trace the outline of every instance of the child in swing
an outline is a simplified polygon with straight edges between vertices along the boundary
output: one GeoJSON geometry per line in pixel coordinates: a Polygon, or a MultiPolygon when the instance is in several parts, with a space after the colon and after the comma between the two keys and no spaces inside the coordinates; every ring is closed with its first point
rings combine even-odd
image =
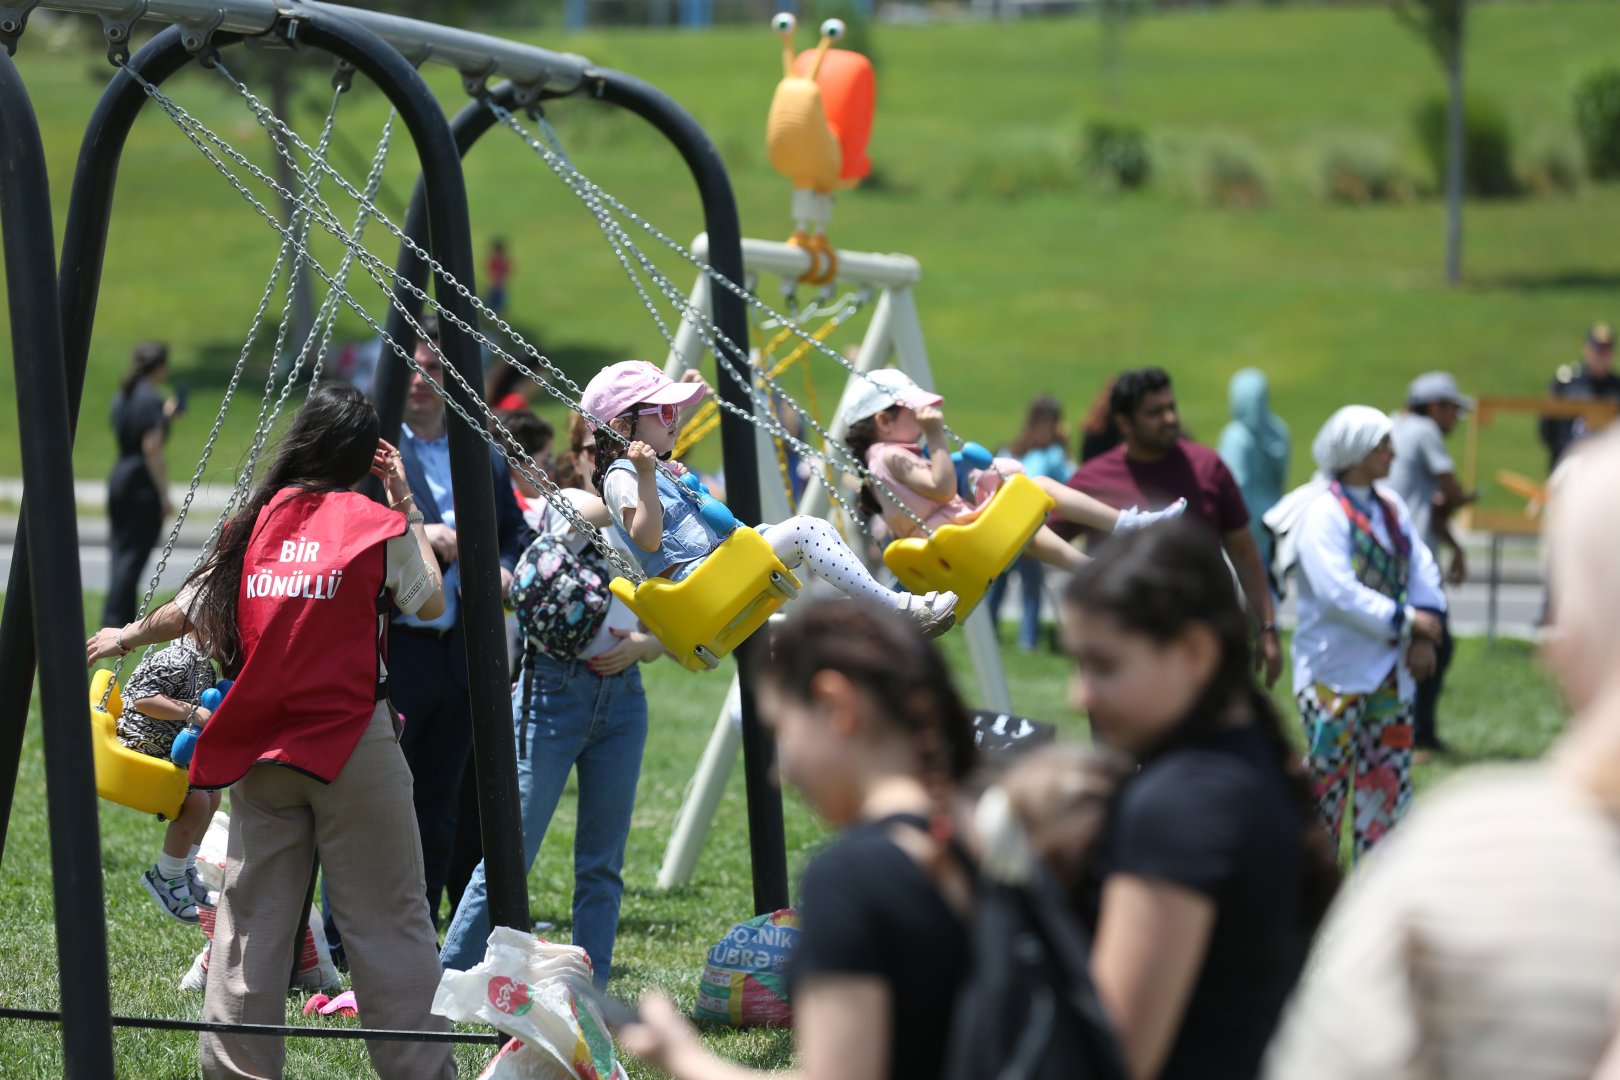
{"type": "MultiPolygon", "coordinates": [[[[656,463],[668,459],[676,443],[683,408],[696,404],[709,390],[702,382],[674,382],[646,361],[626,361],[607,366],[590,381],[581,399],[584,410],[627,440],[598,439],[593,480],[613,520],[646,573],[678,581],[685,577],[724,539],[701,516],[696,505],[656,463]]],[[[804,566],[840,591],[898,612],[912,620],[926,637],[938,636],[955,624],[956,594],[946,591],[922,595],[892,592],[875,581],[832,525],[821,519],[801,516],[758,528],[785,566],[796,570],[804,566]]],[[[678,477],[684,469],[673,463],[668,469],[678,477]]]]}
{"type": "MultiPolygon", "coordinates": [[[[846,442],[852,454],[902,502],[868,484],[861,489],[861,507],[867,514],[880,515],[897,537],[915,536],[921,531],[907,510],[933,527],[970,522],[1001,484],[1003,476],[1025,471],[1016,459],[995,458],[995,467],[970,475],[975,502],[959,494],[956,467],[947,448],[940,396],[920,388],[907,374],[895,369],[880,369],[867,374],[845,409],[846,442]]],[[[1030,477],[1055,501],[1057,517],[1106,532],[1122,532],[1143,528],[1158,521],[1179,517],[1187,507],[1185,498],[1158,512],[1116,509],[1048,477],[1030,477]]],[[[1072,571],[1087,562],[1086,556],[1043,525],[1029,544],[1028,553],[1046,564],[1072,571]]]]}
{"type": "MultiPolygon", "coordinates": [[[[153,653],[137,666],[122,689],[123,710],[116,722],[116,735],[122,746],[168,761],[175,739],[188,723],[205,724],[211,713],[198,703],[202,693],[216,685],[214,668],[195,640],[187,635],[153,653]]],[[[179,815],[168,824],[157,862],[142,874],[141,882],[167,916],[191,925],[199,922],[199,907],[214,907],[213,899],[196,874],[196,861],[199,847],[213,815],[220,805],[221,791],[188,791],[179,815]]]]}

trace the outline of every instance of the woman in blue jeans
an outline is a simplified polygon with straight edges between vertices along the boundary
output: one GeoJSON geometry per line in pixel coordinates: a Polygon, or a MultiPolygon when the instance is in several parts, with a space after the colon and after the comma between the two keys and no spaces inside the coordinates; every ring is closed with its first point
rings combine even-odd
{"type": "MultiPolygon", "coordinates": [[[[620,877],[648,724],[648,712],[638,664],[664,655],[661,645],[650,635],[638,630],[635,616],[615,599],[597,636],[576,659],[562,660],[529,649],[513,692],[513,708],[526,873],[531,869],[572,768],[579,772],[572,938],[590,957],[598,986],[609,980],[623,885],[620,877]]],[[[442,968],[464,970],[483,960],[491,927],[484,863],[474,871],[452,921],[440,956],[442,968]]],[[[588,485],[595,437],[578,422],[571,433],[571,453],[560,460],[559,483],[567,483],[570,469],[588,485]]],[[[543,504],[535,529],[559,537],[578,555],[590,546],[555,508],[543,504]]],[[[585,490],[569,486],[564,492],[588,520],[605,523],[608,515],[600,500],[585,490]]]]}

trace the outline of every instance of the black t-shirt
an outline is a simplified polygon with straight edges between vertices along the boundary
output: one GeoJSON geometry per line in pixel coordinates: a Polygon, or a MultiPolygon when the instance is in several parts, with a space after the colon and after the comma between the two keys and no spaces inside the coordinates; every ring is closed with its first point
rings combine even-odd
{"type": "Polygon", "coordinates": [[[143,378],[134,384],[127,395],[121,394],[115,397],[111,405],[110,416],[120,458],[142,456],[142,442],[148,432],[155,428],[165,428],[164,401],[156,387],[143,378]]]}
{"type": "Polygon", "coordinates": [[[1120,794],[1108,833],[1104,872],[1168,881],[1207,896],[1217,909],[1206,954],[1161,1079],[1235,1080],[1255,1077],[1283,1006],[1301,973],[1312,935],[1302,911],[1304,860],[1300,833],[1311,821],[1297,800],[1264,734],[1252,725],[1211,735],[1173,749],[1148,763],[1120,794]]]}
{"type": "Polygon", "coordinates": [[[942,1072],[951,1011],[968,967],[967,927],[949,906],[925,870],[890,839],[890,830],[907,826],[877,822],[854,827],[811,861],[802,876],[800,911],[802,934],[790,967],[790,980],[795,983],[814,975],[877,976],[889,986],[891,995],[890,1060],[887,1076],[894,1080],[936,1080],[942,1072]]]}

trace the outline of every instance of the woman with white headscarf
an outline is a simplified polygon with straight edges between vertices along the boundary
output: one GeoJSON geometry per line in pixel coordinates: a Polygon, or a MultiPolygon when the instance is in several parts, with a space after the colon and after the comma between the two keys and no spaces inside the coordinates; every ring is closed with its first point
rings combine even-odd
{"type": "Polygon", "coordinates": [[[1430,551],[1414,533],[1404,502],[1374,483],[1387,476],[1394,457],[1389,416],[1368,406],[1345,406],[1332,415],[1315,438],[1312,450],[1319,471],[1310,482],[1285,497],[1264,519],[1278,539],[1279,572],[1298,568],[1298,624],[1293,643],[1295,696],[1309,746],[1308,760],[1321,814],[1333,838],[1341,836],[1345,812],[1350,811],[1357,858],[1381,840],[1400,817],[1410,799],[1415,681],[1433,668],[1442,630],[1436,613],[1446,609],[1438,571],[1430,551]]]}
{"type": "Polygon", "coordinates": [[[1321,934],[1311,969],[1269,1054],[1268,1080],[1579,1080],[1620,1078],[1620,1049],[1612,1046],[1620,1014],[1620,760],[1620,618],[1620,508],[1612,494],[1620,467],[1620,434],[1595,437],[1550,502],[1547,534],[1556,617],[1545,655],[1575,715],[1553,750],[1540,762],[1475,768],[1423,796],[1410,819],[1338,899],[1321,934]],[[1611,1055],[1598,1072],[1608,1042],[1611,1055]]]}

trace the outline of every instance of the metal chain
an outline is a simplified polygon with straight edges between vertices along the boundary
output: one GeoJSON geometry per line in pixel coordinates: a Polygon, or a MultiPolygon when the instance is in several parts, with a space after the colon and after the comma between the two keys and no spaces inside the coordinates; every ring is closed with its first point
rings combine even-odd
{"type": "MultiPolygon", "coordinates": [[[[551,378],[543,379],[482,332],[443,307],[418,286],[362,248],[356,248],[318,193],[314,198],[323,227],[353,251],[381,289],[392,292],[379,275],[406,290],[514,368],[544,388],[568,408],[584,416],[623,447],[632,441],[611,427],[604,419],[588,412],[578,400],[583,392],[571,378],[527,341],[372,203],[373,217],[428,265],[430,269],[472,304],[475,310],[495,323],[528,354],[544,365],[551,378]],[[572,390],[576,399],[571,399],[551,382],[560,381],[572,390]]],[[[262,126],[274,135],[278,130],[283,138],[274,138],[273,145],[299,178],[305,175],[285,143],[292,143],[312,158],[311,165],[332,176],[344,190],[359,201],[371,202],[325,161],[317,155],[221,63],[214,66],[242,96],[262,126]]],[[[262,182],[287,199],[297,198],[238,153],[230,144],[189,116],[198,133],[214,143],[262,182]]],[[[683,486],[668,465],[659,461],[655,466],[675,483],[679,493],[696,507],[701,507],[701,495],[683,486]]],[[[480,395],[474,395],[491,421],[499,422],[480,395]]],[[[397,302],[402,314],[409,314],[397,302]]]]}
{"type": "MultiPolygon", "coordinates": [[[[336,278],[311,257],[310,265],[327,284],[408,367],[433,386],[451,411],[470,427],[523,478],[535,485],[581,535],[586,537],[621,575],[639,584],[647,576],[637,567],[630,565],[574,507],[527,453],[517,448],[509,430],[492,413],[489,418],[517,452],[516,456],[457,402],[446,389],[428,376],[410,353],[388,335],[383,328],[336,278]]],[[[204,156],[283,240],[292,234],[205,143],[198,129],[207,130],[157,88],[137,75],[136,80],[204,156]]],[[[447,363],[443,367],[481,408],[488,412],[479,395],[454,366],[447,363]]],[[[404,315],[418,337],[424,337],[422,329],[398,297],[388,291],[391,304],[404,315]]],[[[374,281],[387,291],[380,274],[370,268],[369,253],[353,247],[360,262],[367,267],[374,281]]],[[[256,169],[227,143],[224,147],[244,169],[256,169]]],[[[338,225],[334,234],[342,242],[352,245],[352,240],[338,225]]],[[[332,232],[334,227],[327,214],[322,216],[322,226],[332,232]]],[[[276,186],[259,171],[259,179],[276,186]]]]}
{"type": "MultiPolygon", "coordinates": [[[[570,173],[598,199],[651,235],[666,247],[749,305],[775,318],[782,319],[784,327],[791,327],[795,336],[842,366],[851,374],[893,396],[893,391],[874,382],[851,362],[829,346],[817,341],[797,323],[787,319],[741,285],[720,272],[593,182],[563,157],[546,148],[536,140],[499,105],[489,102],[499,117],[504,111],[507,126],[516,132],[559,174],[570,173]]],[[[948,437],[961,446],[966,441],[948,425],[943,428],[948,437]]]]}
{"type": "MultiPolygon", "coordinates": [[[[294,245],[289,238],[279,247],[277,256],[255,312],[204,447],[155,568],[144,591],[138,610],[137,621],[145,617],[162,576],[177,544],[181,531],[195,498],[251,352],[263,323],[287,258],[294,245]]],[[[114,665],[113,675],[99,705],[104,711],[110,699],[112,687],[121,675],[125,656],[121,655],[114,665]]],[[[122,65],[125,71],[134,76],[150,96],[155,88],[126,65],[122,65]]],[[[218,523],[209,540],[210,545],[218,535],[218,523]]],[[[150,655],[153,647],[148,647],[142,658],[150,655]]]]}
{"type": "MultiPolygon", "coordinates": [[[[565,172],[552,165],[562,180],[591,210],[659,328],[667,344],[674,346],[674,339],[626,260],[626,250],[663,294],[690,322],[702,342],[715,353],[723,370],[748,393],[755,409],[745,410],[716,395],[716,405],[793,446],[797,450],[875,487],[925,535],[932,535],[932,528],[895,493],[894,489],[851,454],[764,369],[753,372],[823,439],[823,450],[793,436],[775,416],[774,402],[745,375],[733,358],[746,362],[747,352],[724,333],[707,313],[692,304],[670,278],[647,257],[604,208],[601,199],[584,194],[579,171],[565,172]]],[[[488,106],[551,164],[559,161],[572,168],[553,129],[543,117],[538,121],[553,149],[546,151],[510,113],[491,101],[488,106]]],[[[853,520],[858,520],[835,487],[828,487],[829,494],[853,520]]],[[[821,348],[823,344],[794,324],[799,336],[821,348]]],[[[785,318],[761,303],[758,308],[779,319],[785,318]]]]}

